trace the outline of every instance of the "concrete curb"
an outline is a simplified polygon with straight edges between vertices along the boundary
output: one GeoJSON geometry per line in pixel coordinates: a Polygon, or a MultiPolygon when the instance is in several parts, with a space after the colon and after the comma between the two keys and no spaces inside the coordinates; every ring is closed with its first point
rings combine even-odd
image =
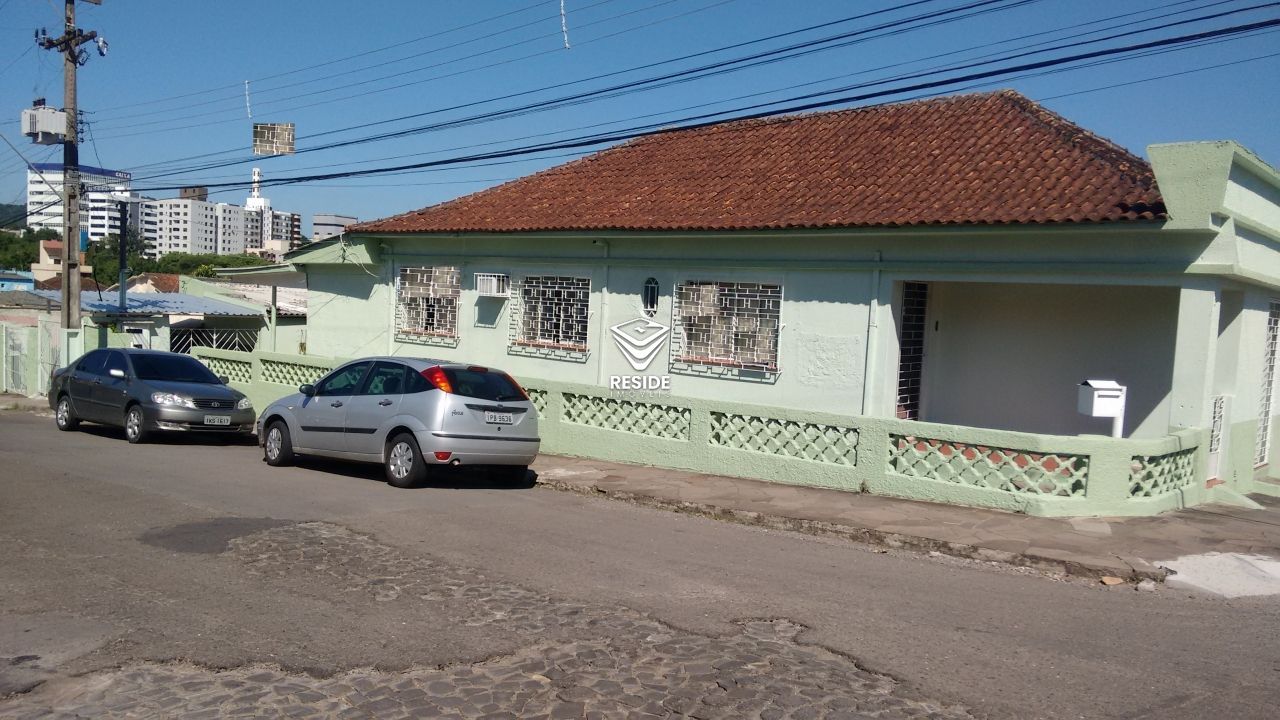
{"type": "Polygon", "coordinates": [[[1137,558],[1112,557],[1083,560],[1040,553],[1019,553],[864,527],[728,508],[702,503],[675,500],[650,494],[605,489],[600,487],[538,478],[537,484],[543,487],[588,497],[603,497],[645,507],[694,515],[768,529],[792,531],[821,537],[834,538],[880,547],[941,554],[953,557],[1034,569],[1038,571],[1090,579],[1099,579],[1105,576],[1118,577],[1135,584],[1145,579],[1163,583],[1169,572],[1137,558]]]}

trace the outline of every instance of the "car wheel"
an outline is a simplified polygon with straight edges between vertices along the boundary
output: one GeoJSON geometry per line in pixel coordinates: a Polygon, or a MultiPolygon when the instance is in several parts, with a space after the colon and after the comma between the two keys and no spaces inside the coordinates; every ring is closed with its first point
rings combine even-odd
{"type": "Polygon", "coordinates": [[[74,430],[79,426],[80,422],[73,412],[70,400],[68,396],[64,394],[58,398],[55,413],[55,419],[57,427],[63,431],[70,431],[74,430]]]}
{"type": "Polygon", "coordinates": [[[411,433],[401,433],[392,438],[387,448],[384,466],[387,480],[390,485],[401,488],[410,488],[421,484],[425,478],[427,469],[418,444],[411,433]]]}
{"type": "Polygon", "coordinates": [[[294,453],[288,428],[284,421],[276,420],[269,425],[263,442],[264,458],[267,463],[272,466],[283,466],[292,464],[294,460],[294,453]]]}
{"type": "Polygon", "coordinates": [[[146,427],[144,411],[140,405],[132,405],[126,410],[125,421],[125,435],[128,442],[135,444],[146,442],[150,434],[146,427]]]}

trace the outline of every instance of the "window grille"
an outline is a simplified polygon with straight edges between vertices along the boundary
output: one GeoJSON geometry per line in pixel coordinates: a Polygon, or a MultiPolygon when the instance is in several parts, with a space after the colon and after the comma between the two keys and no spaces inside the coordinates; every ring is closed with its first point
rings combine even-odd
{"type": "Polygon", "coordinates": [[[1274,390],[1275,369],[1278,334],[1280,334],[1280,302],[1272,301],[1270,305],[1268,317],[1264,353],[1264,362],[1260,388],[1261,394],[1259,407],[1258,430],[1255,447],[1255,465],[1265,465],[1268,460],[1271,430],[1272,398],[1274,390]]]}
{"type": "Polygon", "coordinates": [[[514,296],[520,306],[512,315],[514,324],[513,341],[516,345],[557,350],[586,351],[588,343],[588,322],[590,291],[590,278],[556,276],[526,276],[516,287],[514,296]]]}
{"type": "Polygon", "coordinates": [[[924,351],[924,344],[928,289],[928,284],[916,282],[904,282],[902,291],[899,369],[898,374],[897,417],[901,419],[919,420],[924,351]]]}
{"type": "Polygon", "coordinates": [[[654,278],[648,278],[644,283],[642,290],[642,308],[645,316],[651,318],[656,316],[657,308],[659,297],[659,282],[654,278]]]}
{"type": "Polygon", "coordinates": [[[778,370],[778,348],[782,289],[780,285],[738,282],[689,281],[678,286],[675,295],[674,315],[681,334],[679,347],[672,346],[676,362],[770,371],[778,370]]]}
{"type": "Polygon", "coordinates": [[[457,309],[460,292],[460,274],[457,267],[449,266],[405,267],[400,270],[396,286],[396,331],[398,335],[419,336],[457,337],[457,309]]]}

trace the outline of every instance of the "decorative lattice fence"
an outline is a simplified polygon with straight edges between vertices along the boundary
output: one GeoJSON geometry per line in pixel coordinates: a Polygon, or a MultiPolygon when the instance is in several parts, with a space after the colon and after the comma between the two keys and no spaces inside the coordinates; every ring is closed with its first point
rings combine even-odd
{"type": "Polygon", "coordinates": [[[1086,495],[1089,477],[1089,456],[1065,453],[1043,453],[905,435],[890,434],[889,471],[899,475],[937,480],[1005,492],[1069,497],[1086,495]]]}

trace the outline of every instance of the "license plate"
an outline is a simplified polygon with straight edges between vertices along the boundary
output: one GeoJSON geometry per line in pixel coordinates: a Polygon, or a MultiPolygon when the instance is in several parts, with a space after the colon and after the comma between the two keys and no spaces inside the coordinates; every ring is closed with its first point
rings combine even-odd
{"type": "Polygon", "coordinates": [[[204,424],[209,425],[217,425],[226,426],[230,425],[230,420],[229,416],[206,415],[204,418],[204,424]]]}
{"type": "Polygon", "coordinates": [[[485,422],[489,424],[498,424],[509,425],[514,424],[514,415],[511,413],[503,413],[487,411],[485,413],[485,422]]]}

